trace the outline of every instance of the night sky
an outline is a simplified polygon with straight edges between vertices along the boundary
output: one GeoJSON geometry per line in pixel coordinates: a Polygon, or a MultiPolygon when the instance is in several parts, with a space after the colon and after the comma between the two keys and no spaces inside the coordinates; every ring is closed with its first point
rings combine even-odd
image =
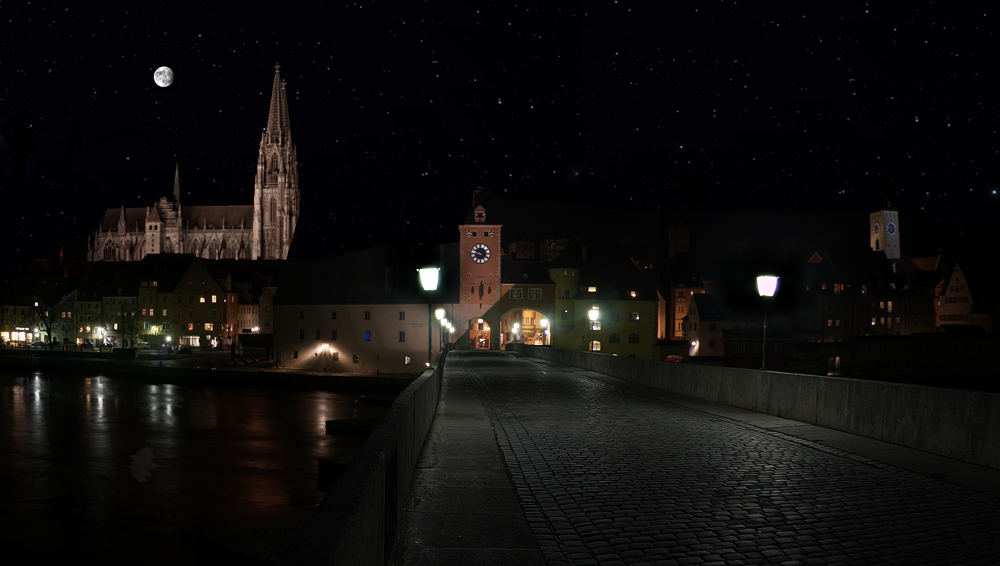
{"type": "Polygon", "coordinates": [[[106,207],[148,206],[172,192],[174,165],[180,163],[184,204],[251,204],[259,136],[266,123],[275,62],[288,84],[292,136],[298,148],[304,212],[299,224],[333,253],[384,242],[453,241],[474,187],[484,185],[511,199],[580,201],[621,208],[876,210],[887,196],[899,210],[926,215],[960,231],[994,234],[1000,206],[1000,105],[1000,9],[992,2],[584,2],[576,8],[536,7],[531,4],[337,3],[328,8],[284,2],[239,11],[204,3],[194,12],[177,10],[174,3],[144,3],[127,8],[33,1],[0,10],[0,105],[4,248],[9,260],[19,261],[43,255],[95,229],[106,207]],[[175,69],[176,83],[166,90],[153,84],[153,71],[164,64],[175,69]]]}

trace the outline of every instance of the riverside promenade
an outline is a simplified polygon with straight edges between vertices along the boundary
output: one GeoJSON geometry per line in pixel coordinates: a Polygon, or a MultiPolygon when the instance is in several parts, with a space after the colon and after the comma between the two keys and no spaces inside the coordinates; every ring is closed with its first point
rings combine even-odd
{"type": "Polygon", "coordinates": [[[701,564],[706,565],[775,564],[793,565],[922,564],[1000,565],[1000,471],[825,428],[681,396],[583,370],[504,352],[452,351],[447,358],[437,413],[415,471],[394,559],[396,566],[432,564],[545,565],[701,564]]]}

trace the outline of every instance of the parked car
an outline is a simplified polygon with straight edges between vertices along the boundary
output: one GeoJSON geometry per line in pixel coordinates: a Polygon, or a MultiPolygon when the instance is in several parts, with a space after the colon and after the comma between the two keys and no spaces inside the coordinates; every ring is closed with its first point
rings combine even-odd
{"type": "Polygon", "coordinates": [[[45,348],[47,344],[45,342],[41,341],[35,341],[30,345],[34,348],[45,348]]]}
{"type": "Polygon", "coordinates": [[[193,353],[191,347],[187,346],[183,346],[178,349],[178,354],[191,354],[193,353]]]}
{"type": "Polygon", "coordinates": [[[82,350],[86,350],[90,349],[91,351],[94,347],[94,343],[87,341],[85,341],[80,345],[82,350]]]}

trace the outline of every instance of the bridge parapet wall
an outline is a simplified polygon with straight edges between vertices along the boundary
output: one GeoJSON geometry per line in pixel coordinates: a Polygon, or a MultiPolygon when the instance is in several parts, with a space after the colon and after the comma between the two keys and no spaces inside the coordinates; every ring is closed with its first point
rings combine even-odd
{"type": "Polygon", "coordinates": [[[511,343],[508,349],[533,357],[590,370],[640,384],[684,395],[869,437],[1000,470],[1000,394],[869,380],[663,362],[511,343]]]}
{"type": "Polygon", "coordinates": [[[317,510],[279,561],[278,565],[313,566],[357,565],[366,566],[382,566],[390,560],[399,532],[414,470],[435,415],[441,388],[441,382],[447,350],[441,350],[435,367],[425,372],[399,395],[379,424],[324,498],[317,510]]]}

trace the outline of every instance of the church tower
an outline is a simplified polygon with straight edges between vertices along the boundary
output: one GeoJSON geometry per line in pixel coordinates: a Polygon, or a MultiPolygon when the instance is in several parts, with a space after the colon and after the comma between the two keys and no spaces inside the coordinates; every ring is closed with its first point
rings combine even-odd
{"type": "Polygon", "coordinates": [[[898,211],[889,209],[892,203],[887,203],[885,209],[870,214],[870,244],[872,251],[883,251],[888,259],[899,259],[901,255],[900,248],[898,211]]]}
{"type": "Polygon", "coordinates": [[[300,209],[300,197],[298,183],[296,149],[292,142],[286,90],[286,84],[280,77],[280,65],[276,64],[267,126],[261,137],[254,189],[253,220],[251,247],[251,259],[286,259],[291,241],[295,231],[300,209]]]}

